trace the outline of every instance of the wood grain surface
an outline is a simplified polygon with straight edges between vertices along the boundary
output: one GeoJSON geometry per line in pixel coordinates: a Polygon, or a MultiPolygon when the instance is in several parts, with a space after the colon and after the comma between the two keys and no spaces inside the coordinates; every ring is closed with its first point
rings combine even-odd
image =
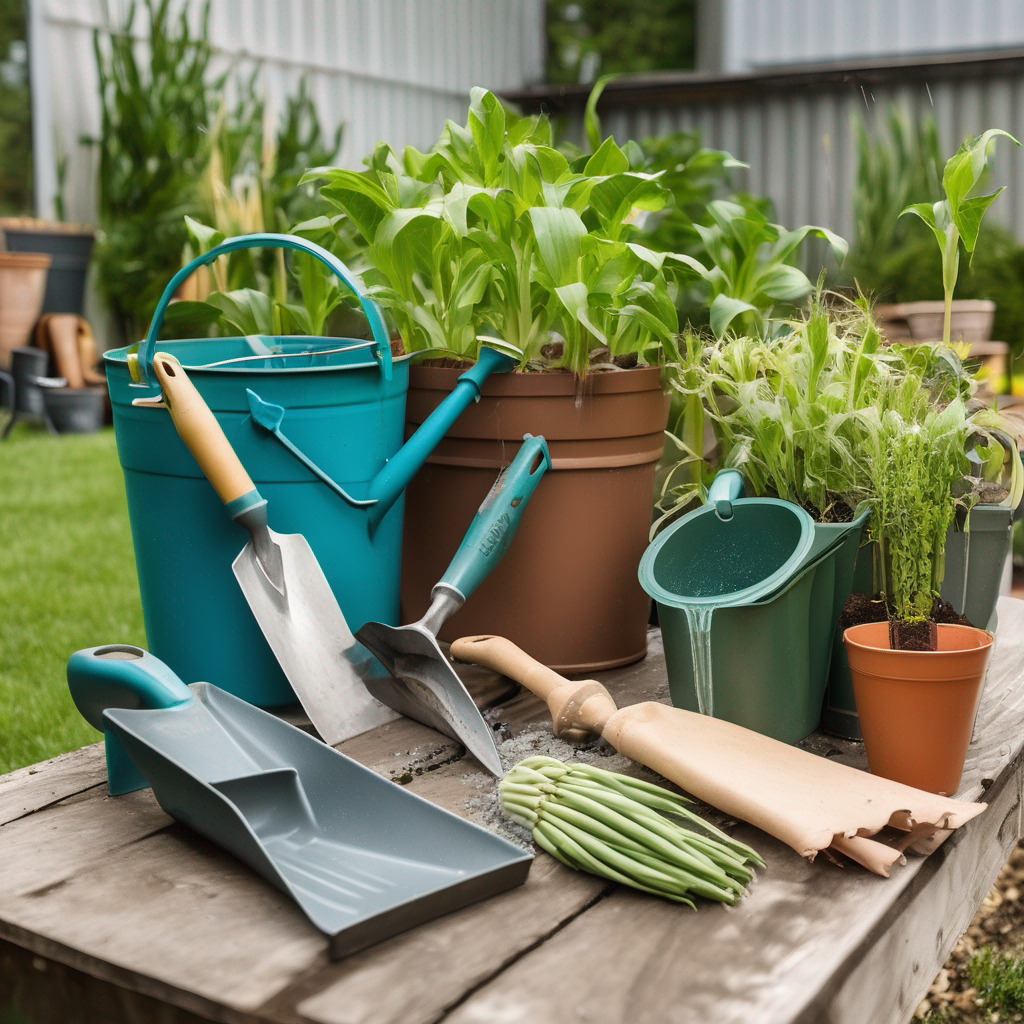
{"type": "MultiPolygon", "coordinates": [[[[35,1024],[150,1021],[309,1024],[563,1024],[687,1024],[699,1021],[752,1024],[888,1024],[907,1020],[944,959],[971,919],[1021,830],[1022,749],[1024,745],[1024,602],[1002,599],[997,643],[959,796],[991,800],[990,809],[956,833],[929,858],[912,857],[887,880],[819,860],[813,866],[749,825],[729,827],[764,854],[768,865],[741,906],[702,905],[698,913],[570,871],[540,852],[525,886],[422,926],[338,963],[329,961],[326,940],[289,901],[244,865],[163,814],[148,790],[112,799],[106,793],[102,744],[0,777],[0,1008],[18,987],[20,1004],[35,1024]]],[[[338,749],[426,798],[468,818],[493,782],[459,744],[411,721],[399,720],[343,743],[338,749]]],[[[499,678],[473,669],[466,682],[504,736],[551,728],[545,705],[499,678]]],[[[646,660],[600,676],[619,704],[669,698],[660,635],[653,631],[646,660]]],[[[816,733],[803,747],[864,768],[863,747],[816,733]]]]}

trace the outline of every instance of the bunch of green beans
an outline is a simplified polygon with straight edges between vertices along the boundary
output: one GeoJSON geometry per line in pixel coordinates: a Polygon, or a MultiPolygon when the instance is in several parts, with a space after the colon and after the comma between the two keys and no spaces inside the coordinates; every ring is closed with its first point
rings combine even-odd
{"type": "Polygon", "coordinates": [[[546,851],[572,869],[585,871],[695,908],[691,895],[731,904],[744,895],[754,872],[747,864],[764,866],[764,861],[751,847],[732,839],[687,808],[688,800],[650,783],[582,763],[567,764],[548,756],[533,756],[518,763],[498,785],[504,810],[514,819],[532,830],[535,841],[546,851]],[[699,825],[707,834],[701,835],[666,818],[666,813],[699,825]]]}

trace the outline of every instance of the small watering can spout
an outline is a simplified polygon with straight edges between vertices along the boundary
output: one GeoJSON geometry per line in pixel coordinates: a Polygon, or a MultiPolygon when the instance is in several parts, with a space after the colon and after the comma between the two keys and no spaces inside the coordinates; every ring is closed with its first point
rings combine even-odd
{"type": "Polygon", "coordinates": [[[368,511],[368,525],[372,534],[441,440],[471,402],[479,399],[484,382],[493,372],[510,372],[518,363],[511,355],[486,346],[481,348],[477,363],[459,377],[455,388],[421,425],[416,432],[374,478],[369,487],[369,497],[375,501],[368,511]]]}

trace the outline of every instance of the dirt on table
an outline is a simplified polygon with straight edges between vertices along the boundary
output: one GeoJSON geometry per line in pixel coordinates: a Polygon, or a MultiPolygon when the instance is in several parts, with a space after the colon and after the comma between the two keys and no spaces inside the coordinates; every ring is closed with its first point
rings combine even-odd
{"type": "MultiPolygon", "coordinates": [[[[985,957],[985,948],[998,956],[1011,957],[1015,960],[1024,956],[1024,842],[1014,850],[966,933],[959,941],[916,1012],[914,1020],[924,1020],[931,1024],[987,1024],[1024,1021],[1024,1010],[1014,1005],[1020,1000],[1010,999],[1000,1002],[979,991],[972,982],[970,964],[975,957],[985,957]]],[[[1017,988],[1011,981],[1008,987],[1017,988]]]]}

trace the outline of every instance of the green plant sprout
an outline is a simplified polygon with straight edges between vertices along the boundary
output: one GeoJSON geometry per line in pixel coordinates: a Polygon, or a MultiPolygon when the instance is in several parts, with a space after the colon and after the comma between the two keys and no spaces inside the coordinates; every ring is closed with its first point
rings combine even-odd
{"type": "Polygon", "coordinates": [[[968,137],[954,156],[947,161],[942,175],[942,186],[947,198],[933,204],[925,203],[912,204],[903,210],[900,216],[911,213],[919,217],[932,231],[941,252],[944,301],[943,343],[950,344],[951,303],[959,271],[960,242],[970,258],[974,253],[982,220],[985,213],[1004,188],[980,195],[972,195],[982,178],[989,160],[988,151],[990,144],[999,137],[1006,137],[1019,146],[1019,141],[1002,129],[989,129],[976,138],[968,137]]]}

